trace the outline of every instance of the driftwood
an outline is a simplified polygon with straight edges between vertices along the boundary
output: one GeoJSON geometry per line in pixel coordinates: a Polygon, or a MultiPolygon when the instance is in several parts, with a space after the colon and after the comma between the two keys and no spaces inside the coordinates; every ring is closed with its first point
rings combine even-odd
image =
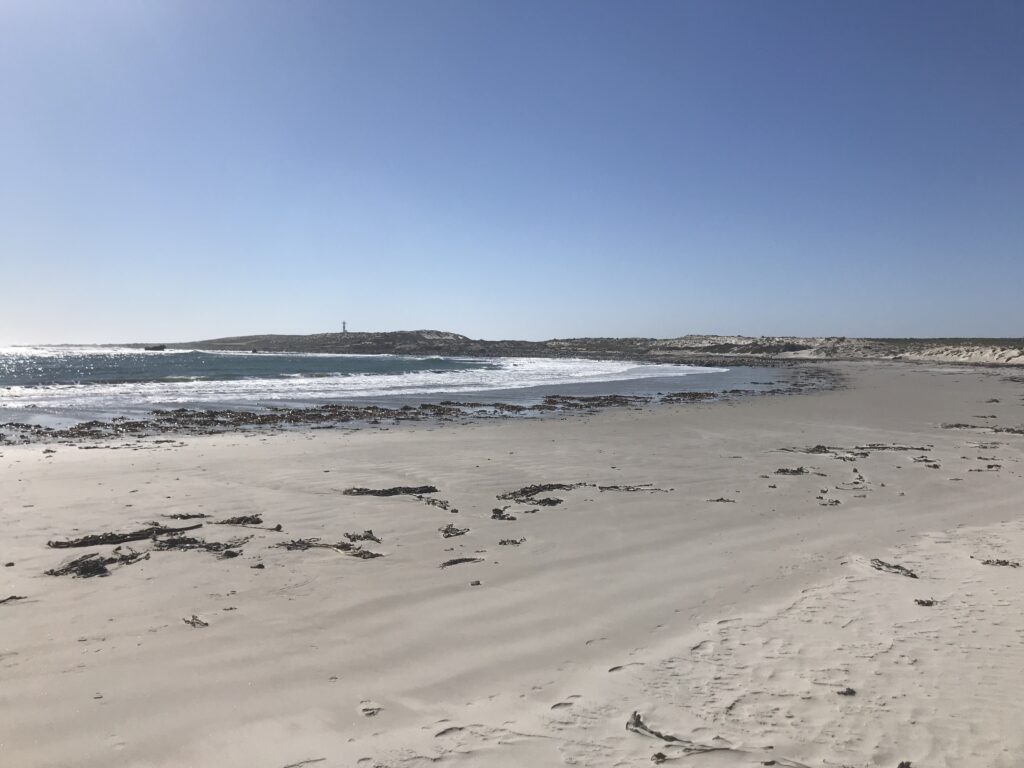
{"type": "Polygon", "coordinates": [[[442,569],[459,564],[470,563],[483,562],[484,558],[472,557],[464,557],[460,558],[456,558],[446,561],[439,566],[442,569]]]}
{"type": "Polygon", "coordinates": [[[143,553],[132,550],[122,553],[118,546],[111,556],[105,557],[97,553],[90,553],[68,561],[57,567],[46,571],[47,575],[57,576],[70,575],[80,578],[99,576],[104,577],[110,575],[109,565],[127,565],[143,560],[149,559],[149,553],[143,553]]]}
{"type": "Polygon", "coordinates": [[[435,486],[426,485],[417,487],[405,486],[399,486],[381,489],[374,489],[359,487],[350,488],[343,491],[343,495],[360,496],[364,495],[386,497],[400,495],[412,495],[416,496],[424,494],[435,493],[439,490],[435,486]]]}
{"type": "Polygon", "coordinates": [[[888,563],[876,558],[870,561],[870,565],[877,570],[904,576],[915,579],[919,578],[917,574],[901,565],[888,563]]]}
{"type": "Polygon", "coordinates": [[[202,523],[178,528],[172,528],[160,525],[154,525],[144,529],[126,533],[106,533],[87,535],[80,538],[63,541],[48,541],[47,546],[54,548],[72,548],[104,545],[119,544],[153,538],[162,535],[187,531],[202,527],[202,523]]]}
{"type": "Polygon", "coordinates": [[[24,596],[10,595],[11,596],[1,599],[0,600],[0,604],[2,604],[28,599],[24,596]]]}
{"type": "Polygon", "coordinates": [[[870,443],[870,444],[854,446],[859,450],[878,451],[898,451],[896,452],[906,451],[925,452],[930,450],[934,447],[930,445],[924,446],[910,446],[895,444],[870,443]]]}

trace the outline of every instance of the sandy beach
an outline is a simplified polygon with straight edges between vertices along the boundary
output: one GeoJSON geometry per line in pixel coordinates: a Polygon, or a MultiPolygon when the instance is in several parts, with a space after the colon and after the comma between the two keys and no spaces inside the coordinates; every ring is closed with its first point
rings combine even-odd
{"type": "Polygon", "coordinates": [[[615,766],[941,766],[1007,768],[1024,764],[1024,589],[1024,380],[1010,369],[879,363],[835,364],[846,386],[809,394],[609,409],[590,416],[361,430],[315,430],[0,448],[0,722],[0,764],[19,767],[114,766],[615,766]],[[155,525],[198,528],[178,534],[227,547],[157,548],[170,534],[114,545],[62,548],[47,546],[93,534],[142,530],[155,525]],[[111,559],[108,576],[85,578],[44,573],[92,552],[111,559]],[[357,494],[397,487],[421,488],[419,493],[357,494]],[[258,524],[219,523],[256,514],[258,524]]]}

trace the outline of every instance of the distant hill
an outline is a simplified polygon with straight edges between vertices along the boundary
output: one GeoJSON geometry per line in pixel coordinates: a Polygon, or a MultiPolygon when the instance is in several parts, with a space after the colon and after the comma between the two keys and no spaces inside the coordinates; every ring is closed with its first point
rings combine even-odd
{"type": "Polygon", "coordinates": [[[255,352],[295,352],[349,354],[397,354],[423,356],[576,357],[694,362],[738,363],[768,360],[898,360],[984,364],[1024,365],[1024,339],[943,338],[929,339],[876,339],[833,337],[763,337],[690,335],[667,339],[639,338],[576,338],[541,341],[498,340],[475,340],[460,334],[434,330],[387,332],[350,332],[303,335],[259,335],[219,338],[177,344],[167,343],[168,348],[255,352]]]}

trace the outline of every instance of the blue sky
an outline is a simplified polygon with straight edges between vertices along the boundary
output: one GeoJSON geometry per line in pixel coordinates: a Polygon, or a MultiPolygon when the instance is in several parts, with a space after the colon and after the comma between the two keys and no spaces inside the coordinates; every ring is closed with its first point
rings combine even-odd
{"type": "Polygon", "coordinates": [[[175,2],[3,0],[0,14],[0,343],[184,340],[246,333],[357,330],[440,328],[485,338],[712,333],[823,335],[1024,335],[1024,3],[986,0],[961,2],[716,0],[657,2],[434,0],[175,2]]]}

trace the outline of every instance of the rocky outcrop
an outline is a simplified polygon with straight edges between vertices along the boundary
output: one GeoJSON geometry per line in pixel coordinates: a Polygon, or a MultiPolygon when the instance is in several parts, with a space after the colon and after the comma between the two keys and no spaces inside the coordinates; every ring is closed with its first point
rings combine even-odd
{"type": "Polygon", "coordinates": [[[350,354],[389,354],[486,357],[571,357],[673,362],[713,365],[808,360],[901,360],[927,362],[1012,365],[1024,365],[1024,339],[941,338],[931,339],[877,339],[834,337],[799,337],[690,335],[665,339],[637,337],[611,338],[573,338],[542,341],[503,340],[475,340],[461,334],[432,330],[372,333],[358,332],[299,335],[265,335],[221,338],[177,344],[166,344],[166,348],[258,352],[308,352],[350,354]]]}

